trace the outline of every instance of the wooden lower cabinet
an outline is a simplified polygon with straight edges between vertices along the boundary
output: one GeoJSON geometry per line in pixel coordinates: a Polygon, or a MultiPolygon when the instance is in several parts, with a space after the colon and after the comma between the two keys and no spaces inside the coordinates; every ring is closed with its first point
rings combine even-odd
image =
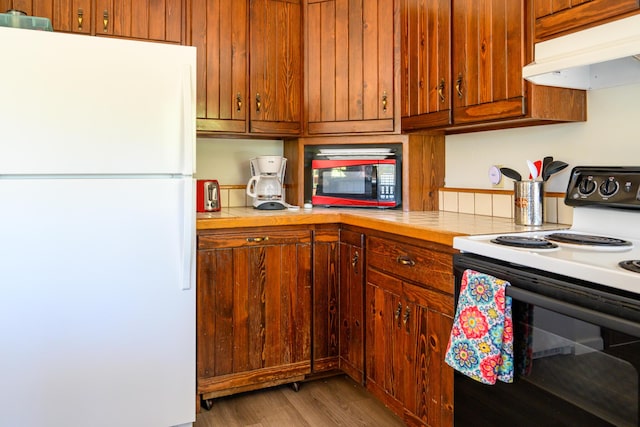
{"type": "Polygon", "coordinates": [[[346,225],[324,224],[310,226],[281,226],[199,231],[198,238],[197,282],[197,395],[208,407],[213,398],[292,382],[342,371],[362,384],[410,426],[453,426],[453,370],[444,363],[444,354],[452,324],[454,312],[452,247],[346,225]]]}
{"type": "Polygon", "coordinates": [[[322,226],[316,226],[314,230],[313,261],[314,275],[313,292],[313,326],[312,335],[313,339],[312,368],[312,373],[320,373],[338,369],[339,365],[339,278],[340,267],[339,263],[340,231],[338,225],[322,226]]]}
{"type": "Polygon", "coordinates": [[[204,400],[240,392],[301,380],[311,371],[311,335],[312,234],[308,227],[264,227],[251,229],[212,230],[200,232],[198,236],[197,285],[197,393],[204,400]]]}
{"type": "Polygon", "coordinates": [[[340,268],[339,301],[339,318],[340,330],[339,335],[340,357],[340,369],[345,372],[356,381],[363,383],[364,379],[364,264],[364,235],[360,232],[342,228],[340,232],[340,268]]]}
{"type": "Polygon", "coordinates": [[[453,426],[453,371],[443,360],[453,320],[454,300],[453,293],[452,252],[451,248],[433,244],[417,246],[418,242],[390,240],[387,236],[369,236],[366,241],[367,274],[365,295],[366,311],[366,387],[399,415],[408,425],[453,426]]]}

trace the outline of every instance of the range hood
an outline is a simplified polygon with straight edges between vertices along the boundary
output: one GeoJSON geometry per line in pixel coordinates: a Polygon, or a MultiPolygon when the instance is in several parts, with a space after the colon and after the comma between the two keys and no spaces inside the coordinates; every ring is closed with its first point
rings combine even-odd
{"type": "Polygon", "coordinates": [[[640,14],[535,44],[534,62],[523,67],[523,77],[536,84],[542,85],[590,90],[636,83],[640,83],[640,14]]]}

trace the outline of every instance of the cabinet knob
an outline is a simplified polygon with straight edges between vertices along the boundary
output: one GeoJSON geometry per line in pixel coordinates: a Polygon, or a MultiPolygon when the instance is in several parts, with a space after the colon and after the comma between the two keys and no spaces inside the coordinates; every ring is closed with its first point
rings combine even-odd
{"type": "Polygon", "coordinates": [[[77,16],[78,30],[81,31],[82,31],[83,27],[83,9],[79,8],[77,12],[77,16]]]}
{"type": "Polygon", "coordinates": [[[257,93],[256,96],[256,112],[259,113],[261,112],[261,97],[259,93],[257,93]]]}
{"type": "Polygon", "coordinates": [[[446,79],[442,78],[438,86],[438,95],[440,99],[440,100],[443,104],[445,101],[444,88],[445,90],[445,80],[446,79]]]}
{"type": "Polygon", "coordinates": [[[103,15],[103,32],[107,32],[108,30],[109,18],[109,14],[107,10],[104,10],[103,15]]]}
{"type": "Polygon", "coordinates": [[[406,256],[398,256],[396,260],[398,264],[399,264],[411,267],[415,266],[416,262],[412,259],[406,256]]]}
{"type": "Polygon", "coordinates": [[[242,101],[241,94],[239,93],[237,93],[236,98],[236,102],[237,112],[240,112],[242,107],[242,101]]]}
{"type": "Polygon", "coordinates": [[[252,237],[246,238],[246,241],[250,243],[257,243],[264,242],[269,240],[269,237],[267,236],[263,237],[252,237]]]}
{"type": "Polygon", "coordinates": [[[402,312],[402,304],[400,303],[398,303],[398,305],[394,315],[394,318],[397,322],[402,312]]]}
{"type": "Polygon", "coordinates": [[[384,91],[382,97],[382,104],[383,112],[386,113],[387,111],[388,98],[387,95],[386,91],[384,91]]]}
{"type": "MultiPolygon", "coordinates": [[[[359,254],[356,250],[352,259],[352,267],[355,269],[358,263],[359,259],[359,254]]],[[[357,274],[357,269],[356,272],[357,274]]]]}
{"type": "Polygon", "coordinates": [[[463,78],[462,73],[459,73],[456,82],[456,90],[459,98],[462,99],[463,95],[462,88],[462,82],[463,78]]]}
{"type": "Polygon", "coordinates": [[[409,306],[406,306],[405,312],[403,318],[403,324],[406,326],[409,320],[411,312],[411,310],[409,306]]]}

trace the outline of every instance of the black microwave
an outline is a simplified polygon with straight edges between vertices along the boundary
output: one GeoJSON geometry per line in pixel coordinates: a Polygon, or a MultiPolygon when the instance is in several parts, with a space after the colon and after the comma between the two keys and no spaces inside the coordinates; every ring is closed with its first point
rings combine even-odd
{"type": "Polygon", "coordinates": [[[364,159],[350,158],[348,159],[314,159],[311,163],[311,178],[312,182],[311,201],[314,205],[326,206],[397,208],[401,203],[402,196],[399,164],[395,158],[375,159],[364,159]]]}

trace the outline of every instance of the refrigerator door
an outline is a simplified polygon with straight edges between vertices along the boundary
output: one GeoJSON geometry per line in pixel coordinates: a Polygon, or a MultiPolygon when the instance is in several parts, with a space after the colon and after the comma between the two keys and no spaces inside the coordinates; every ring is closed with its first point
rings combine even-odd
{"type": "Polygon", "coordinates": [[[192,175],[194,167],[195,127],[195,48],[155,43],[26,30],[0,27],[1,65],[0,115],[3,119],[0,128],[0,175],[111,174],[169,174],[192,175]]]}
{"type": "Polygon", "coordinates": [[[8,426],[36,427],[103,426],[170,426],[193,422],[195,418],[195,234],[194,184],[192,178],[174,179],[0,179],[0,367],[0,424],[8,426]]]}

